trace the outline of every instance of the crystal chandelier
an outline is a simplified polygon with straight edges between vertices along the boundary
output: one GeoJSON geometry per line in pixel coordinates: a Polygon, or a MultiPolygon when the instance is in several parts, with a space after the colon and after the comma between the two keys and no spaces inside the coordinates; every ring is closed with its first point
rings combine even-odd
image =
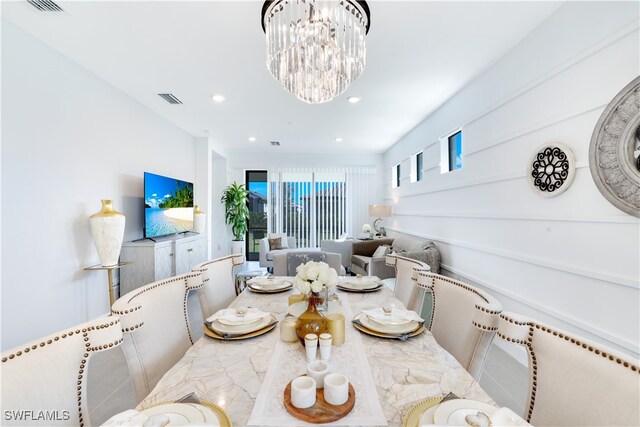
{"type": "Polygon", "coordinates": [[[271,0],[265,2],[262,11],[262,25],[266,34],[267,48],[267,67],[273,77],[277,80],[290,92],[302,101],[313,104],[328,102],[345,91],[361,74],[364,69],[366,56],[365,37],[369,29],[370,15],[366,1],[346,0],[271,0]]]}

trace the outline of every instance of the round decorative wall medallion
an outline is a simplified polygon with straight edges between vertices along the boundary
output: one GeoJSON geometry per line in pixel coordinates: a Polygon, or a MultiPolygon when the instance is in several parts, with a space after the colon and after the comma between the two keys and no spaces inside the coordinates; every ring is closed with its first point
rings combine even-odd
{"type": "Polygon", "coordinates": [[[539,147],[529,161],[527,173],[529,183],[532,189],[541,196],[548,197],[557,195],[565,191],[570,185],[573,179],[575,172],[575,162],[573,154],[569,147],[560,143],[550,143],[539,147]]]}
{"type": "Polygon", "coordinates": [[[608,105],[602,114],[595,127],[590,144],[589,163],[592,176],[597,187],[607,200],[619,209],[633,216],[640,217],[640,150],[640,77],[637,77],[622,90],[608,105]]]}

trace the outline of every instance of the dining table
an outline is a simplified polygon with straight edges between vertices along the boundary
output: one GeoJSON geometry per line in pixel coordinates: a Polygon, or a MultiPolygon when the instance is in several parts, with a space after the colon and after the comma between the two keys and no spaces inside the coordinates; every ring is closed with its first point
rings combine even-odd
{"type": "MultiPolygon", "coordinates": [[[[345,317],[345,343],[333,347],[330,363],[332,371],[345,374],[355,389],[356,402],[352,411],[343,418],[328,424],[342,426],[402,426],[403,418],[412,407],[425,399],[454,393],[458,397],[495,405],[493,401],[459,362],[437,343],[434,337],[427,329],[422,333],[405,340],[382,338],[363,333],[352,325],[351,319],[363,310],[394,304],[398,307],[405,307],[387,286],[376,291],[358,293],[336,290],[339,307],[345,317]]],[[[174,402],[191,393],[200,399],[217,405],[225,411],[234,426],[287,426],[312,425],[291,416],[285,408],[283,394],[288,382],[305,373],[307,364],[304,346],[298,342],[285,342],[279,337],[280,322],[271,332],[243,340],[214,339],[204,334],[161,379],[152,391],[136,408],[140,411],[163,403],[174,402]]],[[[277,320],[282,320],[289,310],[289,296],[297,291],[293,289],[278,293],[259,293],[247,288],[230,304],[230,308],[253,308],[272,313],[277,320]]]]}

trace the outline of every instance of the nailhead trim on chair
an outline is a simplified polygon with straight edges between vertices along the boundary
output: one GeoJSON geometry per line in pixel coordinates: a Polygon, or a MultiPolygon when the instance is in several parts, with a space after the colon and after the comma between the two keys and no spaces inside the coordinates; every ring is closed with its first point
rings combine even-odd
{"type": "Polygon", "coordinates": [[[487,331],[496,331],[499,329],[496,327],[489,327],[481,325],[474,321],[472,321],[472,324],[478,328],[487,331]]]}
{"type": "Polygon", "coordinates": [[[548,327],[532,322],[517,321],[502,314],[499,316],[504,320],[516,325],[529,327],[529,337],[527,341],[509,338],[498,331],[498,336],[502,339],[506,341],[526,346],[532,363],[532,373],[531,377],[532,381],[531,393],[528,411],[527,422],[530,422],[534,407],[537,388],[537,363],[532,344],[534,328],[561,338],[574,344],[580,347],[617,363],[636,372],[640,373],[640,369],[636,366],[622,360],[599,350],[580,341],[548,327]]]}
{"type": "MultiPolygon", "coordinates": [[[[418,275],[431,279],[431,290],[435,285],[436,278],[445,282],[455,285],[473,293],[490,305],[490,301],[481,292],[461,282],[436,273],[418,271],[418,275]]],[[[495,315],[501,314],[502,310],[492,310],[481,306],[475,303],[475,308],[483,312],[495,315]]],[[[435,294],[432,294],[432,300],[433,304],[430,322],[431,326],[433,323],[434,317],[436,310],[436,298],[435,294]]],[[[482,326],[477,323],[472,321],[473,325],[485,331],[497,331],[498,327],[492,327],[482,326]]],[[[425,285],[418,284],[418,286],[425,287],[425,285]]],[[[415,279],[417,283],[417,279],[415,279]]]]}
{"type": "MultiPolygon", "coordinates": [[[[44,346],[68,337],[82,333],[83,339],[85,342],[85,352],[79,366],[77,386],[77,396],[79,423],[79,427],[84,427],[84,422],[82,410],[82,385],[84,370],[89,356],[89,352],[111,348],[118,345],[122,342],[122,338],[106,345],[102,345],[91,348],[89,343],[88,332],[95,330],[105,329],[110,327],[117,326],[120,322],[119,318],[106,324],[93,326],[81,329],[71,330],[60,335],[33,345],[24,349],[25,354],[44,346]]],[[[14,354],[11,354],[7,357],[2,357],[2,362],[4,363],[22,355],[23,351],[18,351],[14,354]]]]}
{"type": "MultiPolygon", "coordinates": [[[[197,286],[191,288],[187,288],[187,280],[195,275],[200,275],[202,274],[201,270],[195,270],[194,274],[190,274],[182,277],[178,276],[174,278],[164,280],[155,284],[155,285],[144,289],[130,297],[127,303],[131,303],[136,298],[142,294],[155,288],[179,281],[185,281],[185,290],[183,304],[183,312],[187,331],[189,339],[192,345],[194,344],[191,331],[189,326],[187,305],[188,295],[190,290],[198,289],[202,287],[203,283],[197,286]]],[[[130,328],[126,328],[123,332],[130,332],[142,326],[145,322],[142,322],[130,328]]],[[[117,314],[124,314],[135,311],[141,308],[141,304],[135,308],[126,310],[123,312],[113,312],[117,314]]]]}
{"type": "Polygon", "coordinates": [[[123,311],[112,310],[113,315],[114,314],[123,315],[127,314],[132,313],[142,308],[142,305],[139,305],[133,308],[127,309],[123,311]]]}

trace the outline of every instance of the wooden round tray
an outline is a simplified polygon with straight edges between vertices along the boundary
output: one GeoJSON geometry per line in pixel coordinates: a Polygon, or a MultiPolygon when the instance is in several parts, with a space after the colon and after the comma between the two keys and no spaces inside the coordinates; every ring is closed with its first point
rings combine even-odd
{"type": "Polygon", "coordinates": [[[306,422],[319,424],[332,422],[340,419],[347,415],[353,408],[355,404],[355,391],[351,383],[349,383],[349,392],[347,401],[344,404],[335,406],[326,402],[324,398],[324,389],[316,389],[316,401],[314,405],[308,408],[301,409],[294,406],[291,402],[291,382],[289,382],[284,391],[284,404],[289,413],[296,418],[306,422]]]}

